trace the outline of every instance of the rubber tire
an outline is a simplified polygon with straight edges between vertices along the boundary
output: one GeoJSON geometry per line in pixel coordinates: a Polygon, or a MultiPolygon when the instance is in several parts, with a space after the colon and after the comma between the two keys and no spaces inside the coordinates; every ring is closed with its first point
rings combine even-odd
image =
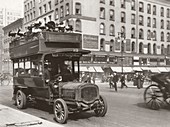
{"type": "Polygon", "coordinates": [[[55,119],[58,123],[63,124],[67,122],[68,116],[68,108],[65,101],[62,99],[56,99],[54,102],[53,108],[54,112],[55,119]],[[59,105],[57,106],[61,105],[60,106],[59,109],[60,107],[58,114],[59,112],[58,116],[56,110],[56,105],[59,105]],[[62,112],[63,116],[64,115],[61,119],[61,110],[62,112]]]}
{"type": "Polygon", "coordinates": [[[21,90],[18,90],[16,96],[16,104],[18,109],[25,109],[27,105],[27,101],[25,93],[21,90]],[[20,95],[20,99],[19,97],[20,95]]]}
{"type": "Polygon", "coordinates": [[[104,117],[107,112],[108,107],[107,106],[107,102],[105,97],[101,95],[100,96],[100,104],[99,102],[100,106],[99,107],[104,109],[100,110],[102,109],[95,109],[94,111],[96,115],[96,116],[103,117],[104,117]],[[103,106],[101,107],[100,107],[102,102],[103,106]]]}

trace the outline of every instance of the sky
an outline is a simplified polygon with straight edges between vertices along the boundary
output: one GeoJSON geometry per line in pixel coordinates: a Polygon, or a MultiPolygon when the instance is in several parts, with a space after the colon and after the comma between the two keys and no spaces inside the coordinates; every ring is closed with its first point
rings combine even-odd
{"type": "Polygon", "coordinates": [[[23,4],[24,0],[0,0],[0,7],[5,7],[6,8],[11,9],[14,10],[12,9],[17,10],[23,10],[23,4]]]}

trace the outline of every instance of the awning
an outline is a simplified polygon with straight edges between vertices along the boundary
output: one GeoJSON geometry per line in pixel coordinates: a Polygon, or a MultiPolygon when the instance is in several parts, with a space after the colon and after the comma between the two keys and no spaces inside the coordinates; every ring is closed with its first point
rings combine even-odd
{"type": "Polygon", "coordinates": [[[166,67],[167,71],[170,72],[170,67],[166,67]]]}
{"type": "Polygon", "coordinates": [[[93,67],[89,67],[88,70],[90,72],[96,72],[94,68],[93,67]]]}
{"type": "Polygon", "coordinates": [[[142,71],[141,67],[133,67],[133,71],[142,71]]]}
{"type": "Polygon", "coordinates": [[[142,70],[150,70],[150,68],[148,67],[141,67],[142,70]]]}
{"type": "Polygon", "coordinates": [[[90,71],[86,68],[88,67],[82,66],[80,66],[80,71],[83,72],[87,72],[90,71]]]}
{"type": "Polygon", "coordinates": [[[102,68],[100,67],[95,66],[94,69],[95,67],[96,72],[102,72],[100,73],[104,72],[102,68]]]}
{"type": "Polygon", "coordinates": [[[133,71],[132,67],[123,67],[123,72],[132,72],[133,71]]]}
{"type": "Polygon", "coordinates": [[[160,73],[159,69],[156,67],[150,67],[150,71],[156,73],[160,73]]]}
{"type": "Polygon", "coordinates": [[[111,67],[112,71],[115,72],[122,72],[122,68],[120,67],[111,67]]]}
{"type": "Polygon", "coordinates": [[[168,70],[164,67],[157,67],[160,72],[168,72],[168,70]]]}

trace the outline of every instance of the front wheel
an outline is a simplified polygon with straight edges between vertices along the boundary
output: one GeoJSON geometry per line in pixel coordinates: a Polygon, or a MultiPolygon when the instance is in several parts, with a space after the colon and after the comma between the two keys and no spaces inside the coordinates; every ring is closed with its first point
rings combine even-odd
{"type": "Polygon", "coordinates": [[[101,117],[105,116],[105,115],[107,112],[107,102],[105,98],[105,97],[100,95],[100,99],[97,107],[94,111],[96,115],[96,116],[100,116],[101,117]]]}
{"type": "Polygon", "coordinates": [[[163,103],[164,103],[164,99],[163,94],[161,90],[158,86],[158,85],[153,84],[149,86],[145,89],[144,94],[144,100],[147,106],[152,109],[155,110],[156,110],[160,109],[163,103]]]}
{"type": "Polygon", "coordinates": [[[54,102],[54,106],[53,107],[54,111],[54,115],[57,122],[62,124],[66,123],[68,116],[68,108],[65,101],[62,99],[56,99],[54,102]]]}
{"type": "Polygon", "coordinates": [[[18,90],[16,96],[16,102],[17,108],[22,109],[26,108],[26,100],[27,102],[26,97],[25,93],[20,90],[18,90]]]}

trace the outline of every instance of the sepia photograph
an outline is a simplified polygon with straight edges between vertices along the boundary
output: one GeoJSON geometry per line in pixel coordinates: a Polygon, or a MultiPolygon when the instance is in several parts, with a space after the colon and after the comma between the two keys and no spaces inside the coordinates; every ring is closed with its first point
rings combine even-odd
{"type": "Polygon", "coordinates": [[[0,127],[170,127],[170,0],[0,0],[0,127]]]}

